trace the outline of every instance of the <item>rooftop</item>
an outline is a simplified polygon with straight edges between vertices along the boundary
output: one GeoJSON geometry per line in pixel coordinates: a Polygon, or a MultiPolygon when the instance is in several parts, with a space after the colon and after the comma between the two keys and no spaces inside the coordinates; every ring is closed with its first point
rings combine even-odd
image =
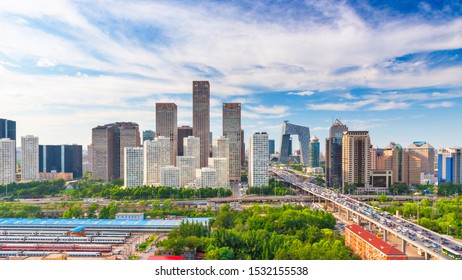
{"type": "Polygon", "coordinates": [[[182,221],[205,223],[208,223],[209,218],[189,218],[173,220],[147,219],[142,220],[126,219],[39,219],[17,218],[0,218],[0,227],[5,226],[20,226],[24,227],[29,226],[68,226],[71,228],[75,228],[79,226],[88,227],[112,227],[116,226],[123,227],[125,226],[130,227],[173,227],[177,226],[179,227],[182,221]]]}
{"type": "Polygon", "coordinates": [[[365,241],[370,244],[377,249],[387,255],[407,255],[388,243],[362,228],[361,226],[354,224],[345,227],[365,241]]]}

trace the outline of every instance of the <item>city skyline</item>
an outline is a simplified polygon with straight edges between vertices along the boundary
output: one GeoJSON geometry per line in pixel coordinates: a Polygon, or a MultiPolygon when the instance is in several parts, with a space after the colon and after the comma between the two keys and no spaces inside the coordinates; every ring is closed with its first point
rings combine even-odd
{"type": "Polygon", "coordinates": [[[242,103],[242,127],[247,135],[264,130],[279,148],[281,124],[285,120],[308,127],[320,139],[321,151],[325,151],[324,141],[332,121],[338,118],[352,130],[369,130],[373,146],[384,147],[392,140],[406,147],[416,140],[426,141],[436,148],[459,146],[462,132],[455,130],[462,94],[462,35],[462,6],[454,1],[445,6],[431,1],[384,3],[357,0],[349,1],[271,3],[261,4],[236,1],[225,3],[211,1],[198,3],[190,2],[135,1],[130,3],[116,1],[110,4],[64,1],[47,5],[48,9],[42,9],[44,3],[29,3],[28,7],[14,3],[0,3],[0,26],[4,32],[0,41],[0,80],[2,87],[1,118],[17,121],[17,138],[30,134],[39,136],[41,144],[79,144],[85,146],[91,142],[91,129],[99,124],[126,121],[139,123],[141,131],[155,128],[155,102],[177,103],[178,109],[178,125],[192,125],[191,80],[207,80],[211,83],[210,116],[210,131],[217,136],[222,135],[221,103],[242,103]]]}

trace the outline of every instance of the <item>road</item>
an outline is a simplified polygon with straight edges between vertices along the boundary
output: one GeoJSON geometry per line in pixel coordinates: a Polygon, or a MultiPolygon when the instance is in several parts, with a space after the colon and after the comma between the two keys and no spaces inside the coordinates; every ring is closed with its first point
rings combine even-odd
{"type": "Polygon", "coordinates": [[[355,214],[356,218],[365,220],[391,233],[403,240],[428,253],[440,259],[453,259],[441,252],[444,250],[456,258],[460,258],[462,254],[462,245],[455,239],[451,238],[447,238],[435,232],[431,231],[411,222],[396,216],[390,214],[386,212],[378,212],[371,206],[347,196],[335,192],[301,179],[295,175],[281,169],[271,168],[270,170],[289,183],[300,188],[302,190],[330,202],[331,204],[355,214]]]}

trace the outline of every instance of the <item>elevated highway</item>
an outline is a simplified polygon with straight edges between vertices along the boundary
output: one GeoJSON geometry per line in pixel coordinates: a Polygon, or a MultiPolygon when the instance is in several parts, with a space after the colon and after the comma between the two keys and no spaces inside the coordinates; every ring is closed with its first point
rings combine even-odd
{"type": "Polygon", "coordinates": [[[284,170],[270,167],[270,171],[286,182],[298,188],[301,193],[305,195],[313,195],[319,203],[324,202],[326,206],[336,212],[342,213],[346,215],[348,219],[355,219],[357,224],[366,223],[371,231],[373,226],[377,227],[383,234],[383,239],[387,242],[388,234],[392,234],[399,238],[402,242],[401,250],[406,253],[406,246],[408,243],[424,252],[426,259],[430,259],[430,256],[440,259],[450,260],[455,259],[461,259],[462,253],[462,245],[460,241],[453,238],[449,238],[429,230],[409,221],[385,212],[379,212],[371,206],[345,195],[340,194],[325,188],[318,186],[300,178],[295,175],[284,170]]]}

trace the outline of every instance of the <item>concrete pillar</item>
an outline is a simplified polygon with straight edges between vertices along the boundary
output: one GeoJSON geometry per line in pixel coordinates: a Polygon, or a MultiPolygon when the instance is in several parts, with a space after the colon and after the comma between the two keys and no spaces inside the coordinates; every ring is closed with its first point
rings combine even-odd
{"type": "Polygon", "coordinates": [[[402,240],[402,252],[405,253],[406,253],[406,249],[407,241],[403,239],[402,240]]]}
{"type": "Polygon", "coordinates": [[[388,234],[387,230],[383,229],[383,239],[386,243],[387,242],[388,234]]]}
{"type": "Polygon", "coordinates": [[[431,256],[431,255],[426,252],[425,253],[425,260],[430,260],[431,256]]]}
{"type": "Polygon", "coordinates": [[[357,215],[357,224],[360,225],[361,225],[361,220],[359,215],[357,215]]]}
{"type": "Polygon", "coordinates": [[[350,220],[351,212],[348,210],[346,210],[347,218],[348,222],[350,220]]]}
{"type": "Polygon", "coordinates": [[[372,222],[368,222],[368,227],[369,231],[372,231],[372,222]]]}

